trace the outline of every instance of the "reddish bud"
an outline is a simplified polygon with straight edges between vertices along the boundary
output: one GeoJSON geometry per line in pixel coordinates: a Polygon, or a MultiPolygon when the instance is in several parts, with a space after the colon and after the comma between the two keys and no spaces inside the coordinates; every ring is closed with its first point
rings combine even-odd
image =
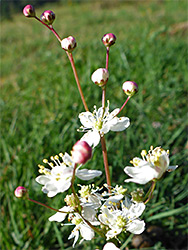
{"type": "Polygon", "coordinates": [[[61,42],[61,47],[66,51],[71,52],[75,49],[76,45],[77,45],[76,40],[73,36],[68,36],[70,37],[64,38],[61,42]]]}
{"type": "Polygon", "coordinates": [[[138,92],[138,86],[135,82],[131,81],[126,81],[125,83],[124,81],[122,88],[125,94],[129,96],[132,96],[138,92]]]}
{"type": "Polygon", "coordinates": [[[48,25],[50,25],[54,22],[55,18],[55,13],[53,11],[49,10],[45,11],[41,14],[41,16],[40,17],[41,21],[48,25]]]}
{"type": "Polygon", "coordinates": [[[35,17],[35,10],[33,6],[31,5],[26,5],[23,10],[23,14],[27,17],[35,17]]]}
{"type": "Polygon", "coordinates": [[[109,73],[107,69],[105,68],[100,68],[98,69],[92,74],[91,79],[95,84],[101,87],[103,87],[107,82],[109,77],[109,73]]]}
{"type": "Polygon", "coordinates": [[[109,47],[113,45],[116,41],[116,36],[112,33],[108,33],[104,35],[101,40],[102,40],[103,44],[107,47],[109,47]]]}
{"type": "Polygon", "coordinates": [[[22,198],[26,196],[27,194],[27,189],[26,188],[22,186],[18,186],[15,190],[14,193],[17,198],[22,198]]]}
{"type": "Polygon", "coordinates": [[[79,141],[81,140],[77,141],[74,145],[72,149],[72,153],[73,161],[78,164],[84,164],[91,158],[92,154],[92,149],[90,145],[87,142],[83,141],[79,141]]]}

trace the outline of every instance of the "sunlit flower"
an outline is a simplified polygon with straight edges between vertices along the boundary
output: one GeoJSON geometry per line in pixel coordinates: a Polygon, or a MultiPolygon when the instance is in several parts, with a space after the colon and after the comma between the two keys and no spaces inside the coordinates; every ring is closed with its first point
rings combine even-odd
{"type": "Polygon", "coordinates": [[[114,109],[110,114],[109,109],[109,103],[108,101],[108,105],[105,109],[105,110],[101,107],[97,110],[95,106],[94,108],[94,112],[92,113],[88,111],[86,112],[82,112],[79,116],[80,121],[83,125],[80,129],[85,132],[88,132],[80,139],[86,141],[89,145],[94,147],[97,146],[100,141],[100,136],[102,136],[110,131],[122,131],[126,129],[130,124],[130,120],[126,117],[121,117],[119,118],[115,115],[119,112],[119,108],[114,109]]]}
{"type": "Polygon", "coordinates": [[[125,173],[131,177],[133,177],[130,179],[126,179],[125,182],[134,182],[140,184],[145,184],[150,181],[154,179],[160,179],[166,171],[170,172],[175,170],[178,166],[169,166],[169,152],[164,150],[160,147],[156,147],[154,150],[152,146],[148,153],[144,150],[143,150],[141,154],[143,158],[143,159],[137,157],[132,159],[131,163],[132,163],[134,167],[128,167],[128,166],[124,168],[125,173]]]}
{"type": "MultiPolygon", "coordinates": [[[[46,168],[42,165],[39,165],[39,172],[43,174],[45,175],[39,175],[36,179],[36,181],[40,184],[44,185],[42,189],[42,190],[45,194],[46,192],[48,197],[53,197],[58,193],[64,192],[70,188],[75,163],[72,159],[69,154],[65,153],[64,156],[61,152],[58,157],[57,155],[51,158],[52,162],[48,162],[48,160],[44,159],[43,162],[48,164],[51,168],[51,169],[46,168]],[[61,157],[61,162],[60,160],[61,157]]],[[[77,177],[83,180],[89,180],[93,178],[101,175],[102,173],[101,171],[84,169],[80,169],[80,167],[78,167],[75,174],[77,177]]]]}
{"type": "Polygon", "coordinates": [[[87,205],[88,206],[83,206],[82,215],[79,214],[74,212],[72,207],[67,206],[65,206],[59,210],[65,213],[58,212],[49,218],[49,221],[55,221],[60,222],[64,221],[68,213],[68,220],[72,223],[70,224],[65,224],[68,225],[75,225],[75,226],[68,238],[69,239],[70,239],[74,238],[73,247],[74,247],[79,238],[79,235],[81,235],[83,239],[80,241],[87,240],[91,240],[94,236],[95,235],[94,231],[87,223],[87,221],[93,225],[95,226],[100,225],[100,222],[97,221],[96,216],[96,212],[92,207],[87,205]]]}
{"type": "Polygon", "coordinates": [[[108,242],[108,244],[107,242],[103,248],[103,250],[121,250],[115,246],[112,242],[108,242]]]}
{"type": "Polygon", "coordinates": [[[80,194],[80,198],[79,198],[82,206],[83,204],[88,205],[88,204],[95,209],[99,208],[101,205],[102,196],[97,192],[100,189],[93,189],[91,185],[83,185],[82,187],[81,185],[81,189],[78,191],[80,194]]]}
{"type": "Polygon", "coordinates": [[[130,201],[127,202],[127,200],[119,202],[118,198],[117,200],[116,198],[117,202],[115,201],[109,200],[106,205],[101,208],[102,213],[98,216],[100,222],[104,225],[108,226],[109,230],[107,230],[106,236],[108,240],[114,237],[122,232],[124,232],[128,231],[134,234],[139,234],[143,232],[145,228],[145,224],[143,220],[141,220],[138,218],[143,212],[145,208],[145,207],[144,203],[133,203],[130,201]]]}

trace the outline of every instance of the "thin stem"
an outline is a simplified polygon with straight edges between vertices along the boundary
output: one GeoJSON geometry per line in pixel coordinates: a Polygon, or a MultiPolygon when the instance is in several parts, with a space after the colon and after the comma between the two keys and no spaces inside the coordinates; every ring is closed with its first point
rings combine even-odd
{"type": "Polygon", "coordinates": [[[109,53],[110,47],[107,47],[106,50],[106,68],[108,71],[109,59],[109,53]]]}
{"type": "Polygon", "coordinates": [[[28,200],[32,202],[47,208],[57,212],[63,213],[67,213],[68,212],[64,212],[57,209],[51,207],[38,201],[33,200],[29,198],[27,198],[28,200]]]}
{"type": "Polygon", "coordinates": [[[111,190],[110,191],[111,184],[110,173],[109,169],[108,160],[106,146],[106,144],[104,136],[100,136],[102,149],[103,157],[104,164],[105,168],[106,178],[108,187],[108,191],[110,194],[111,190]]]}
{"type": "Polygon", "coordinates": [[[115,116],[117,116],[123,109],[129,100],[130,100],[131,96],[128,96],[128,97],[122,106],[119,111],[115,116]]]}
{"type": "Polygon", "coordinates": [[[77,85],[82,101],[83,104],[86,111],[89,111],[88,107],[85,100],[81,87],[78,76],[75,65],[74,60],[72,54],[73,53],[66,52],[68,57],[71,64],[74,75],[77,85]]]}
{"type": "Polygon", "coordinates": [[[147,200],[143,203],[146,204],[151,200],[152,196],[153,193],[156,185],[156,181],[154,180],[152,183],[152,184],[148,192],[149,193],[147,193],[145,198],[147,198],[147,200]],[[147,197],[148,195],[148,199],[147,197]]]}
{"type": "Polygon", "coordinates": [[[50,30],[51,30],[56,37],[61,44],[61,38],[60,37],[54,29],[52,25],[50,26],[46,24],[37,17],[35,15],[35,19],[41,23],[45,26],[50,30]]]}

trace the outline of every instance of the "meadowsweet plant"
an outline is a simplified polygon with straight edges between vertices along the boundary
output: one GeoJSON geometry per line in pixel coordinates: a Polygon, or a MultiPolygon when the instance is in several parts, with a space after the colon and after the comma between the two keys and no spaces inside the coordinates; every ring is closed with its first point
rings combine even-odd
{"type": "Polygon", "coordinates": [[[73,239],[73,248],[77,242],[89,241],[96,237],[102,237],[107,240],[105,246],[101,246],[100,250],[117,250],[122,244],[119,238],[120,234],[125,234],[129,232],[133,234],[141,234],[145,229],[145,222],[140,218],[145,210],[146,205],[152,197],[157,181],[160,181],[165,172],[175,170],[178,166],[169,166],[169,151],[164,150],[159,146],[155,148],[151,146],[148,152],[144,149],[141,153],[141,158],[135,157],[131,162],[132,166],[126,166],[124,170],[125,178],[126,183],[132,182],[142,184],[151,183],[148,193],[144,194],[143,189],[139,188],[128,194],[126,186],[118,185],[112,186],[110,176],[105,136],[108,132],[125,131],[130,125],[130,121],[128,117],[120,116],[121,112],[130,99],[138,92],[138,85],[133,81],[128,80],[122,83],[122,89],[126,96],[126,98],[122,106],[113,110],[110,109],[110,102],[106,98],[106,93],[110,76],[108,69],[109,61],[109,54],[111,47],[116,41],[116,36],[111,33],[106,34],[102,37],[102,41],[106,50],[106,65],[102,68],[96,69],[91,76],[91,79],[101,93],[102,98],[101,103],[101,107],[88,107],[82,89],[74,62],[73,53],[77,45],[76,40],[73,36],[61,39],[53,26],[55,15],[51,10],[44,11],[38,19],[37,15],[33,6],[27,5],[23,10],[23,14],[29,18],[34,18],[51,31],[59,41],[60,45],[70,61],[78,89],[84,109],[83,113],[77,114],[81,124],[79,131],[83,132],[83,136],[74,144],[70,153],[62,153],[43,160],[43,164],[39,164],[39,176],[35,178],[37,182],[42,185],[42,191],[49,197],[53,197],[61,193],[67,192],[67,194],[61,208],[54,208],[35,200],[31,199],[26,188],[21,186],[17,187],[15,191],[15,196],[19,198],[23,198],[43,206],[56,212],[49,219],[49,221],[63,222],[68,221],[64,226],[71,225],[73,230],[67,239],[73,239]],[[75,185],[76,178],[86,181],[100,177],[103,173],[102,171],[89,169],[89,163],[87,164],[88,169],[84,168],[85,163],[92,160],[92,149],[97,146],[101,143],[103,162],[104,160],[104,170],[106,177],[106,183],[99,187],[94,184],[75,185]]]}

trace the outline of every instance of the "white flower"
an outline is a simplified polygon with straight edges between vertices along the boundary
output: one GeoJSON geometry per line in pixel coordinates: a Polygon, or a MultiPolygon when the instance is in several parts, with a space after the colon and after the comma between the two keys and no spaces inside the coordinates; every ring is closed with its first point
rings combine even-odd
{"type": "MultiPolygon", "coordinates": [[[[44,167],[45,166],[39,165],[39,172],[45,174],[43,175],[39,175],[36,179],[36,181],[40,184],[44,185],[42,189],[42,190],[45,194],[46,192],[48,197],[54,197],[56,194],[61,193],[69,189],[70,188],[73,172],[74,166],[75,164],[69,154],[65,153],[63,156],[63,154],[59,154],[61,158],[62,161],[60,161],[59,156],[50,157],[53,162],[48,162],[45,158],[42,162],[47,163],[51,168],[51,170],[44,167]]],[[[93,170],[81,169],[80,171],[80,167],[78,167],[75,174],[77,177],[83,180],[89,180],[93,178],[101,175],[102,173],[101,171],[93,170]]]]}
{"type": "Polygon", "coordinates": [[[82,217],[80,214],[76,213],[74,213],[74,209],[72,207],[66,206],[65,206],[58,211],[62,211],[65,213],[58,212],[49,218],[49,221],[55,221],[60,222],[64,221],[68,213],[69,215],[69,221],[71,221],[71,224],[65,224],[68,225],[75,225],[75,226],[68,238],[69,239],[70,239],[74,238],[73,247],[73,249],[79,237],[79,235],[81,235],[83,239],[82,240],[80,243],[84,240],[91,240],[94,236],[95,234],[93,229],[89,226],[85,220],[86,220],[92,224],[92,225],[96,226],[100,225],[100,222],[97,221],[96,216],[96,212],[91,206],[87,205],[85,206],[83,205],[82,213],[82,217]]]}
{"type": "Polygon", "coordinates": [[[109,243],[106,243],[103,249],[104,250],[121,250],[115,246],[112,242],[107,242],[109,243]]]}
{"type": "Polygon", "coordinates": [[[141,154],[143,157],[143,159],[137,158],[138,157],[134,158],[133,159],[132,163],[134,167],[130,167],[128,166],[124,168],[125,173],[131,177],[133,178],[129,179],[126,179],[125,182],[134,182],[140,184],[145,184],[150,181],[154,179],[160,179],[165,172],[166,171],[170,172],[171,171],[175,170],[178,166],[169,166],[169,152],[164,150],[160,147],[156,147],[154,150],[151,146],[151,150],[147,153],[144,149],[141,154]]]}
{"type": "Polygon", "coordinates": [[[99,208],[101,206],[101,202],[102,198],[100,194],[97,193],[98,189],[94,190],[91,185],[86,185],[88,186],[83,185],[82,187],[81,185],[81,189],[78,191],[80,194],[80,198],[79,198],[81,202],[81,206],[85,205],[89,205],[95,209],[99,208]]]}
{"type": "Polygon", "coordinates": [[[81,128],[83,132],[87,131],[87,132],[81,139],[81,140],[86,141],[91,147],[93,144],[93,147],[97,146],[100,140],[100,136],[102,136],[110,131],[122,131],[126,129],[130,124],[129,118],[125,117],[121,117],[119,118],[115,115],[119,112],[119,108],[116,109],[109,113],[109,101],[107,106],[104,111],[102,107],[101,107],[97,110],[95,106],[94,108],[94,112],[92,113],[88,111],[86,112],[82,112],[79,116],[80,122],[81,122],[83,126],[81,128]]]}
{"type": "Polygon", "coordinates": [[[108,206],[103,206],[101,210],[102,212],[98,217],[100,222],[104,225],[108,225],[109,229],[106,234],[107,240],[108,240],[114,237],[122,232],[124,232],[128,231],[134,234],[139,234],[143,232],[145,228],[145,222],[137,218],[144,212],[145,207],[144,203],[134,203],[125,201],[121,203],[121,211],[119,208],[119,200],[116,204],[116,202],[108,202],[108,206]]]}

